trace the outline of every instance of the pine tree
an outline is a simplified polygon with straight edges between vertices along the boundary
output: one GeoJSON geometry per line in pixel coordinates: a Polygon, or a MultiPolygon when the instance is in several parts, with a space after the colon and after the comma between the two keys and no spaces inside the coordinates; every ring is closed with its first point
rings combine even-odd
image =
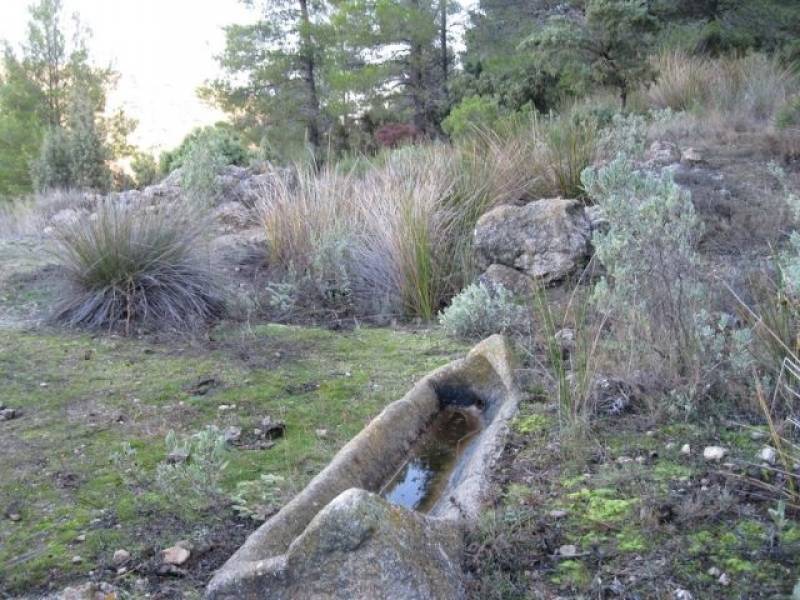
{"type": "Polygon", "coordinates": [[[658,21],[650,12],[645,0],[588,0],[584,13],[576,17],[566,16],[554,17],[544,29],[536,33],[527,41],[527,45],[533,48],[536,56],[555,70],[570,70],[581,71],[598,85],[616,88],[619,94],[622,106],[626,106],[629,93],[637,84],[655,76],[648,59],[655,42],[655,34],[658,29],[658,21]]]}
{"type": "Polygon", "coordinates": [[[237,125],[246,130],[253,142],[262,142],[263,136],[274,146],[305,139],[315,154],[319,154],[325,123],[319,89],[325,58],[325,50],[321,42],[327,22],[328,3],[324,0],[265,0],[257,3],[252,1],[244,3],[259,7],[263,17],[256,23],[247,25],[231,25],[226,28],[226,48],[218,59],[225,73],[224,77],[207,83],[201,94],[232,115],[237,125]]]}

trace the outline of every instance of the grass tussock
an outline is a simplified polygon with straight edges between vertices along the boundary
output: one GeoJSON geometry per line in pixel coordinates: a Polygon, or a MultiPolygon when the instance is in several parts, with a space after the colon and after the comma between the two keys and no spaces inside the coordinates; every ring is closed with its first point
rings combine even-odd
{"type": "Polygon", "coordinates": [[[177,207],[170,210],[149,210],[139,207],[122,207],[109,200],[99,205],[91,217],[72,220],[57,227],[54,233],[57,248],[54,256],[64,269],[70,283],[54,315],[54,320],[72,327],[119,330],[127,334],[135,327],[168,327],[185,329],[219,317],[223,311],[223,303],[208,269],[198,257],[197,250],[202,231],[201,226],[192,224],[177,207]]]}
{"type": "Polygon", "coordinates": [[[677,117],[660,124],[650,133],[654,137],[671,137],[678,139],[700,135],[712,135],[722,143],[730,143],[743,134],[756,136],[752,141],[766,152],[793,159],[799,152],[800,142],[799,129],[784,126],[793,101],[800,89],[798,73],[783,65],[778,58],[756,53],[741,57],[726,57],[711,59],[678,52],[669,52],[654,58],[658,79],[645,93],[647,104],[654,108],[668,108],[679,113],[677,117]]]}
{"type": "Polygon", "coordinates": [[[497,204],[524,201],[537,193],[541,180],[530,160],[531,144],[522,137],[507,140],[489,132],[463,146],[450,147],[440,143],[399,149],[375,161],[372,168],[363,172],[326,167],[320,173],[301,169],[297,184],[279,186],[257,204],[266,237],[267,254],[271,267],[295,279],[298,288],[329,289],[328,283],[335,278],[339,298],[347,298],[348,307],[363,315],[403,315],[430,319],[477,274],[472,263],[471,234],[479,217],[497,204]]]}

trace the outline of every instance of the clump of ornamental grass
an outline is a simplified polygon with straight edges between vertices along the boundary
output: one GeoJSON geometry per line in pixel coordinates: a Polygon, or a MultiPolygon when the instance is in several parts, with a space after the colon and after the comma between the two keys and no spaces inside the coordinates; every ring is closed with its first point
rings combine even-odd
{"type": "Polygon", "coordinates": [[[109,200],[99,205],[91,217],[78,219],[59,226],[54,233],[56,244],[54,255],[63,268],[69,283],[53,316],[54,321],[68,326],[94,330],[107,329],[129,334],[134,327],[143,329],[162,328],[187,329],[206,323],[221,316],[224,310],[224,305],[208,266],[203,263],[197,251],[203,229],[201,220],[191,218],[178,207],[151,210],[136,206],[121,206],[109,200]]]}

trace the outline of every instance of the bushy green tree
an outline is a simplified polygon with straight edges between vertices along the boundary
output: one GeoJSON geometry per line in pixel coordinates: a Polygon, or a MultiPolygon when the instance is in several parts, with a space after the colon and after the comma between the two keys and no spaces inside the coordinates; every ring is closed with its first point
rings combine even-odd
{"type": "Polygon", "coordinates": [[[36,190],[65,189],[72,187],[71,162],[69,154],[69,134],[64,128],[57,126],[48,129],[45,135],[37,157],[31,164],[30,170],[36,190]]]}
{"type": "Polygon", "coordinates": [[[95,112],[88,97],[76,92],[71,101],[67,120],[68,126],[68,151],[70,163],[71,186],[80,189],[90,189],[106,193],[111,183],[111,175],[108,165],[110,152],[105,143],[103,134],[95,119],[95,112]]]}
{"type": "Polygon", "coordinates": [[[2,64],[0,68],[0,199],[17,197],[32,190],[31,163],[38,155],[44,134],[44,128],[40,119],[39,108],[43,103],[41,91],[27,76],[24,68],[14,55],[10,47],[6,46],[3,51],[2,64]]]}
{"type": "Polygon", "coordinates": [[[141,189],[157,182],[159,175],[159,168],[155,157],[151,154],[143,152],[136,152],[131,161],[131,168],[133,172],[136,188],[141,189]]]}
{"type": "Polygon", "coordinates": [[[109,68],[97,67],[91,63],[87,43],[90,34],[75,18],[73,35],[67,36],[62,21],[62,0],[38,0],[29,8],[30,16],[27,36],[18,53],[6,44],[0,71],[0,151],[0,196],[15,196],[31,191],[35,181],[45,186],[90,187],[101,190],[108,189],[108,160],[130,150],[122,142],[135,124],[119,112],[109,119],[104,118],[106,92],[116,83],[116,74],[109,68]],[[77,153],[69,160],[71,167],[64,171],[64,154],[77,153]]]}
{"type": "Polygon", "coordinates": [[[177,148],[162,153],[159,159],[159,169],[162,175],[167,175],[183,165],[187,157],[191,152],[194,146],[200,145],[212,148],[218,157],[221,165],[245,165],[251,160],[251,154],[241,136],[230,126],[223,124],[218,124],[213,126],[201,127],[196,128],[185,137],[177,148]]]}
{"type": "Polygon", "coordinates": [[[316,153],[321,149],[322,131],[324,127],[320,97],[321,72],[325,57],[323,40],[330,3],[326,0],[279,0],[275,1],[243,0],[245,4],[259,10],[262,16],[257,22],[245,25],[231,25],[225,28],[226,46],[218,60],[226,75],[208,83],[201,93],[234,117],[235,123],[248,132],[253,142],[259,142],[265,136],[276,141],[305,140],[316,153]]]}
{"type": "Polygon", "coordinates": [[[469,26],[465,35],[466,50],[463,56],[463,70],[456,75],[451,85],[452,99],[456,101],[474,95],[493,97],[499,105],[511,111],[521,110],[525,106],[533,106],[543,112],[553,107],[562,96],[572,93],[554,74],[543,68],[541,62],[528,51],[520,49],[520,44],[545,23],[548,18],[570,8],[574,2],[562,0],[532,0],[525,2],[514,0],[480,0],[476,9],[470,13],[469,26]]]}
{"type": "Polygon", "coordinates": [[[524,44],[533,50],[535,56],[555,71],[571,73],[578,77],[583,77],[598,85],[615,88],[619,93],[622,105],[626,106],[629,92],[641,83],[653,78],[655,73],[648,59],[656,40],[655,35],[658,29],[658,21],[650,12],[645,0],[588,0],[584,12],[578,16],[558,16],[551,19],[547,26],[530,37],[524,44]]]}

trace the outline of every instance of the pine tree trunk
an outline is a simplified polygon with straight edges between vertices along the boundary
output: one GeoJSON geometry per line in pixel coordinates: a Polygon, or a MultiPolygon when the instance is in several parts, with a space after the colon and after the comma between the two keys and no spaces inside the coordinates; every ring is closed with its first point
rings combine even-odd
{"type": "MultiPolygon", "coordinates": [[[[425,92],[423,67],[424,63],[424,52],[423,45],[414,39],[410,44],[409,61],[409,86],[413,111],[413,121],[416,128],[424,134],[428,134],[428,129],[426,104],[424,96],[425,92]]],[[[411,0],[410,4],[416,12],[419,10],[419,0],[411,0]]]]}
{"type": "Polygon", "coordinates": [[[310,21],[307,0],[299,0],[301,15],[301,37],[302,43],[301,54],[304,72],[304,77],[307,89],[307,127],[308,139],[316,157],[319,153],[320,145],[320,132],[319,123],[320,109],[315,78],[315,62],[310,27],[310,21]]]}
{"type": "Polygon", "coordinates": [[[440,16],[440,44],[441,56],[442,78],[442,97],[444,101],[447,95],[448,65],[447,29],[448,25],[447,18],[447,0],[439,0],[440,16]]]}

